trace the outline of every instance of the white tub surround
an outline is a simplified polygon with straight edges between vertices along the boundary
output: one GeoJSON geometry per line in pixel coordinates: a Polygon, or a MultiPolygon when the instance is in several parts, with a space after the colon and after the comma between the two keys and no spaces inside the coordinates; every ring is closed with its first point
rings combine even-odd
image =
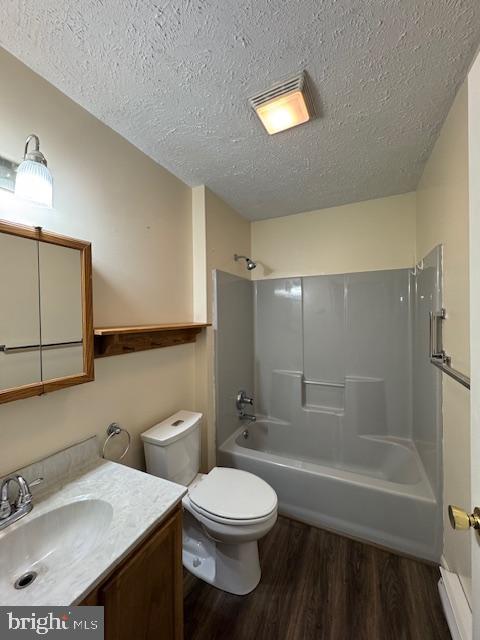
{"type": "Polygon", "coordinates": [[[316,526],[328,528],[409,554],[439,562],[443,543],[442,518],[442,454],[441,373],[430,363],[429,346],[430,313],[441,309],[441,247],[436,247],[417,268],[294,278],[266,279],[250,283],[251,291],[218,271],[216,279],[217,314],[215,323],[216,335],[217,424],[218,464],[242,469],[260,476],[277,491],[280,512],[316,526]],[[257,417],[256,423],[239,417],[234,400],[241,389],[255,400],[249,412],[257,417]],[[242,325],[253,327],[253,346],[246,333],[239,344],[238,337],[242,325]],[[238,300],[232,314],[227,311],[234,294],[238,300]]]}
{"type": "Polygon", "coordinates": [[[181,500],[186,491],[184,487],[116,463],[99,459],[97,441],[93,438],[19,471],[29,482],[40,475],[46,479],[42,487],[34,487],[34,508],[28,515],[0,532],[0,602],[4,605],[52,606],[77,604],[127,556],[129,552],[163,520],[181,500]],[[36,571],[38,575],[34,582],[24,590],[16,590],[13,585],[19,576],[30,570],[36,571]]]}
{"type": "MultiPolygon", "coordinates": [[[[240,427],[218,450],[218,463],[254,473],[270,484],[278,495],[280,513],[313,525],[333,530],[415,556],[435,561],[438,555],[438,547],[441,542],[440,529],[436,537],[437,504],[427,477],[415,448],[402,443],[376,438],[361,437],[357,439],[357,447],[341,447],[341,458],[328,457],[334,452],[323,449],[324,457],[316,457],[313,446],[308,454],[304,435],[297,442],[303,449],[287,454],[281,442],[282,426],[261,419],[248,428],[248,438],[244,439],[245,426],[240,427]]],[[[292,427],[284,425],[287,430],[292,427]]]]}

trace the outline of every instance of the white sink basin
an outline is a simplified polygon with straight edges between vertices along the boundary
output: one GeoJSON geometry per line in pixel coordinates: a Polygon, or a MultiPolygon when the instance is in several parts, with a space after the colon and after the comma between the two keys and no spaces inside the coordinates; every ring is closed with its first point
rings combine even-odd
{"type": "Polygon", "coordinates": [[[52,570],[56,573],[63,568],[67,569],[80,561],[97,546],[112,520],[113,508],[108,502],[97,499],[79,499],[35,517],[35,509],[23,519],[0,532],[0,589],[14,587],[15,581],[28,572],[35,572],[36,576],[35,581],[39,582],[46,573],[52,570]]]}

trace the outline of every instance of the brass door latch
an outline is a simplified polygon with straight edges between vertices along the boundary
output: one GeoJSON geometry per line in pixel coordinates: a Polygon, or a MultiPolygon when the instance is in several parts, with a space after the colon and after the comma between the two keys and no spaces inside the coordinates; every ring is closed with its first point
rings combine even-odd
{"type": "Polygon", "coordinates": [[[475,508],[472,514],[468,514],[465,510],[453,505],[449,505],[448,512],[450,523],[453,529],[458,530],[468,530],[469,528],[480,529],[480,508],[476,507],[475,508]]]}

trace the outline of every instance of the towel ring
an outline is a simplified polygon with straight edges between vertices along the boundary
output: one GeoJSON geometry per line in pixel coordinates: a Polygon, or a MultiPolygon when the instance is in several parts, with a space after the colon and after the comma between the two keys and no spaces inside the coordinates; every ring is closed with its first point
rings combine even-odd
{"type": "Polygon", "coordinates": [[[119,460],[123,459],[127,453],[130,447],[131,442],[131,438],[130,434],[127,430],[122,428],[119,424],[114,422],[109,425],[107,429],[107,437],[104,443],[102,450],[102,458],[107,459],[105,456],[105,451],[108,443],[114,436],[118,435],[122,432],[126,433],[128,440],[127,445],[125,449],[118,459],[119,460]]]}

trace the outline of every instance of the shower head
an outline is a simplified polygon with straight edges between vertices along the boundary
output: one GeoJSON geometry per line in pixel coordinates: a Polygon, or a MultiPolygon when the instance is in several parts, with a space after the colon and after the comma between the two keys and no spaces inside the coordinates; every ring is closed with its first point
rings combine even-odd
{"type": "Polygon", "coordinates": [[[256,268],[257,264],[250,258],[246,256],[235,254],[234,255],[234,260],[237,261],[244,259],[246,262],[247,271],[248,270],[250,271],[256,268]]]}

